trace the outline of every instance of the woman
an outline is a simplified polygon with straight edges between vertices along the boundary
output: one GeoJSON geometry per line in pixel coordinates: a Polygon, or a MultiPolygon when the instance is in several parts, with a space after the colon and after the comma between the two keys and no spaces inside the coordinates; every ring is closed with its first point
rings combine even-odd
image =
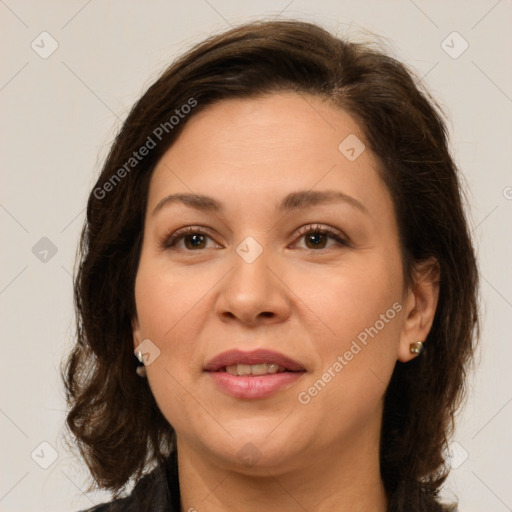
{"type": "Polygon", "coordinates": [[[456,411],[462,399],[465,373],[472,358],[477,330],[477,272],[474,253],[461,200],[458,172],[448,150],[445,127],[434,103],[399,62],[377,50],[335,38],[317,25],[292,21],[250,23],[206,40],[178,60],[153,84],[133,108],[116,139],[88,203],[75,288],[78,338],[64,375],[70,408],[67,423],[98,486],[114,491],[114,500],[94,511],[241,510],[448,511],[437,494],[448,473],[446,450],[456,411]],[[120,497],[132,481],[137,484],[130,496],[120,497]]]}

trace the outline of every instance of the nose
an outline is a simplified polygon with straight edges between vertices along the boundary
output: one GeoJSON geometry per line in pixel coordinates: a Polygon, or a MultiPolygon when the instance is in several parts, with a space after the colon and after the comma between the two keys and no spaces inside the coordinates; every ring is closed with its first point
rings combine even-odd
{"type": "Polygon", "coordinates": [[[287,292],[287,288],[281,279],[279,269],[265,249],[258,258],[250,263],[246,261],[236,253],[233,254],[233,268],[222,282],[216,304],[216,313],[223,322],[238,322],[248,326],[255,326],[259,324],[267,324],[284,322],[290,316],[290,298],[287,292]]]}

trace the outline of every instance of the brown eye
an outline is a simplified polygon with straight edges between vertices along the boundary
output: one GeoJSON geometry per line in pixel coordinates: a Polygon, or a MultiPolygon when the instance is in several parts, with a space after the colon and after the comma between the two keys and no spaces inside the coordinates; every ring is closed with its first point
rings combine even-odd
{"type": "Polygon", "coordinates": [[[172,250],[176,249],[188,251],[197,251],[209,248],[209,242],[213,243],[213,247],[219,247],[205,230],[195,227],[188,227],[176,231],[165,237],[160,243],[160,248],[167,250],[172,250]]]}
{"type": "Polygon", "coordinates": [[[328,237],[323,233],[315,233],[313,234],[309,234],[305,237],[307,248],[313,249],[324,248],[328,240],[328,237]]]}
{"type": "Polygon", "coordinates": [[[206,239],[205,235],[199,234],[194,234],[192,235],[187,235],[183,237],[185,247],[190,250],[201,249],[205,247],[206,243],[206,239]]]}
{"type": "Polygon", "coordinates": [[[321,226],[307,226],[299,231],[300,238],[304,239],[305,248],[311,250],[318,250],[330,248],[329,245],[336,247],[345,246],[346,248],[350,244],[343,238],[342,234],[330,228],[321,226]]]}

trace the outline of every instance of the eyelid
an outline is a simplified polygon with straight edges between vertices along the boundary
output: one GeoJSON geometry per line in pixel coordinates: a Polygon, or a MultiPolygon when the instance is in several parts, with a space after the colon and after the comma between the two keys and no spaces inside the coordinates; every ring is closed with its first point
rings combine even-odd
{"type": "MultiPolygon", "coordinates": [[[[321,233],[336,241],[339,245],[349,247],[351,246],[351,242],[349,237],[342,231],[336,228],[326,225],[316,223],[314,224],[310,224],[303,226],[297,230],[296,234],[295,239],[300,238],[310,233],[321,233]]],[[[319,252],[323,249],[310,249],[311,251],[315,252],[319,252]]]]}
{"type": "MultiPolygon", "coordinates": [[[[333,240],[340,246],[351,247],[351,242],[348,236],[342,231],[336,228],[326,225],[316,223],[314,224],[308,224],[301,227],[295,231],[294,240],[291,245],[296,244],[299,239],[310,233],[320,233],[325,235],[333,240]]],[[[164,236],[159,243],[159,247],[163,250],[171,250],[180,241],[188,235],[194,234],[198,234],[206,236],[212,240],[215,244],[220,245],[215,239],[210,228],[202,226],[187,226],[173,231],[164,236]]],[[[320,252],[326,248],[318,249],[303,249],[315,252],[320,252]]],[[[187,250],[189,252],[195,252],[197,251],[187,250]]]]}
{"type": "Polygon", "coordinates": [[[164,236],[159,243],[160,248],[164,250],[168,250],[172,248],[178,242],[182,240],[185,236],[193,234],[199,234],[204,235],[215,241],[216,244],[219,245],[214,239],[212,235],[212,231],[210,229],[203,226],[187,226],[174,231],[172,231],[164,236]]]}

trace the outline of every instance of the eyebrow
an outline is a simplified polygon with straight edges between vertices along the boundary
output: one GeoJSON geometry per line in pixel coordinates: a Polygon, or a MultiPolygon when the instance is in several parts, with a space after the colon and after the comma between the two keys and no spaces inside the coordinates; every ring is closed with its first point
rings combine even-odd
{"type": "MultiPolygon", "coordinates": [[[[310,190],[293,192],[284,197],[277,207],[277,210],[281,212],[287,212],[295,210],[304,209],[324,203],[343,202],[367,214],[369,213],[366,207],[356,199],[340,191],[331,190],[317,191],[310,190]]],[[[157,204],[153,211],[152,215],[154,215],[163,208],[172,204],[181,203],[189,207],[202,211],[217,212],[221,212],[223,208],[222,204],[215,199],[206,195],[185,193],[176,193],[165,197],[157,204]]]]}

